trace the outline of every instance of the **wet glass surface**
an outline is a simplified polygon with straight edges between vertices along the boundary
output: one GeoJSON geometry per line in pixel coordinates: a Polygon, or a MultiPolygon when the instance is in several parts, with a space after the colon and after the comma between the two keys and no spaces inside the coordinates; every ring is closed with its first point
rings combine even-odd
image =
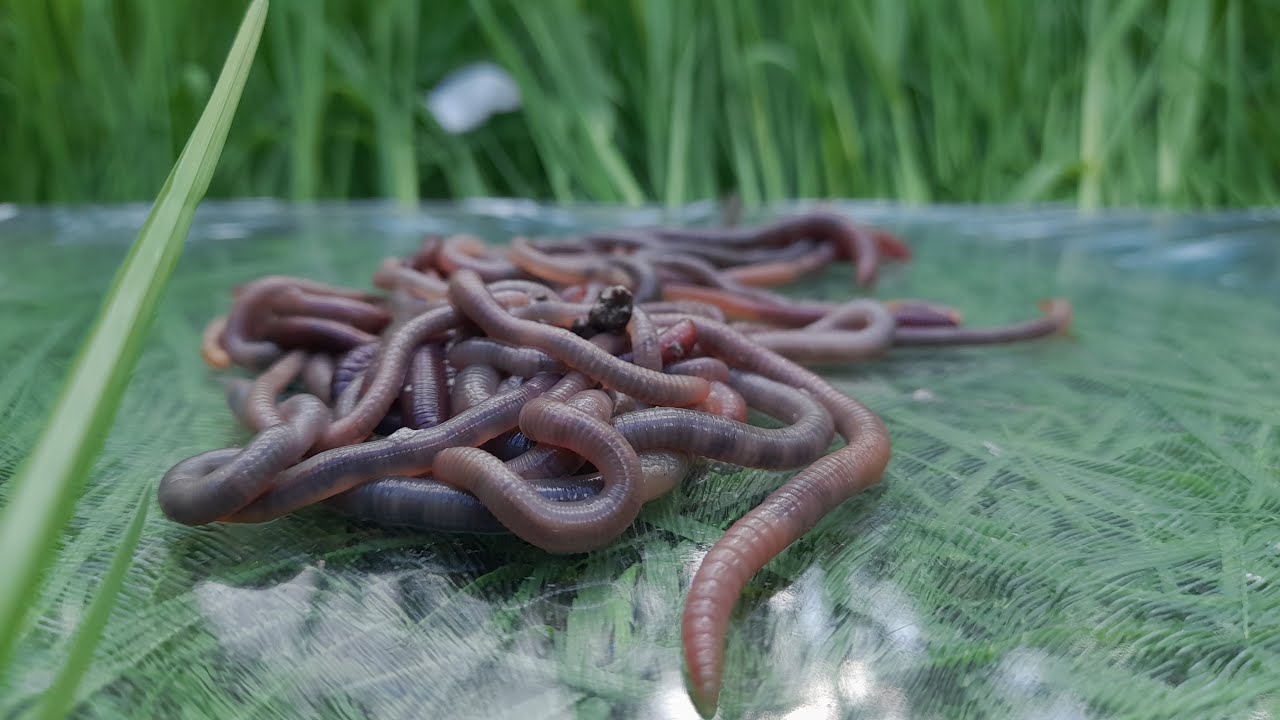
{"type": "MultiPolygon", "coordinates": [[[[875,296],[928,298],[959,307],[970,324],[1000,323],[1033,316],[1037,299],[1062,295],[1077,307],[1073,337],[1012,347],[899,351],[884,361],[826,371],[827,377],[884,416],[894,439],[894,458],[882,485],[846,503],[752,581],[733,619],[722,718],[911,718],[1274,717],[1280,708],[1280,212],[1195,216],[1114,213],[1086,216],[1058,208],[917,208],[850,203],[851,215],[898,231],[917,252],[912,265],[886,268],[875,296]]],[[[385,529],[317,508],[263,526],[180,527],[153,509],[123,596],[79,694],[79,717],[694,718],[682,684],[678,621],[687,584],[709,544],[787,475],[702,465],[674,494],[651,504],[621,542],[588,556],[550,557],[509,537],[450,536],[385,529]]],[[[0,686],[0,717],[17,716],[47,683],[138,496],[180,458],[244,441],[197,349],[204,322],[227,307],[230,286],[277,272],[365,288],[382,257],[410,253],[422,233],[468,231],[499,242],[515,234],[562,234],[586,227],[715,221],[712,207],[691,207],[674,216],[654,210],[550,209],[518,201],[479,201],[404,214],[378,204],[296,208],[263,201],[203,207],[127,397],[20,650],[19,674],[0,686]]],[[[146,208],[32,209],[0,206],[0,418],[0,480],[6,481],[31,441],[146,208]]],[[[850,297],[850,272],[842,267],[793,291],[809,297],[850,297]]]]}

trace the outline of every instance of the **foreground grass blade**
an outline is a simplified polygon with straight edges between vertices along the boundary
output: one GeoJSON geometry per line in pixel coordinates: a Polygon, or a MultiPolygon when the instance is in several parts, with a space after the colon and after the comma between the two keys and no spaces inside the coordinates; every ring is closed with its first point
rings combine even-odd
{"type": "Polygon", "coordinates": [[[0,676],[5,672],[28,605],[38,589],[42,572],[71,513],[84,479],[105,440],[155,314],[156,307],[175,266],[198,203],[205,194],[224,143],[255,54],[267,11],[267,0],[254,0],[244,19],[211,98],[107,294],[103,308],[78,355],[42,435],[13,478],[9,503],[0,513],[0,547],[5,548],[5,562],[0,565],[0,676]]]}
{"type": "Polygon", "coordinates": [[[64,663],[46,693],[38,717],[42,720],[51,720],[65,716],[71,704],[81,677],[89,665],[129,569],[144,526],[151,494],[149,489],[140,493],[134,515],[127,529],[85,617],[76,634],[64,663]]]}

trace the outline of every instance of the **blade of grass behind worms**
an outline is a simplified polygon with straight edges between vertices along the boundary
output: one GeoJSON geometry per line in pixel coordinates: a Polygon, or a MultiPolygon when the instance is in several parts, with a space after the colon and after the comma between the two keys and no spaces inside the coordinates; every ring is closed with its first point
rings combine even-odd
{"type": "Polygon", "coordinates": [[[133,518],[128,527],[84,619],[77,631],[66,659],[44,697],[38,717],[44,720],[65,717],[75,694],[76,686],[91,661],[102,632],[108,620],[129,569],[145,523],[150,496],[150,487],[140,493],[133,518]]]}
{"type": "Polygon", "coordinates": [[[4,675],[30,599],[39,588],[42,572],[72,511],[84,479],[105,440],[165,288],[175,266],[198,203],[207,190],[253,60],[265,19],[267,0],[254,0],[244,18],[212,96],[107,294],[103,308],[80,351],[40,438],[13,478],[9,505],[0,511],[0,544],[9,556],[0,568],[0,675],[4,675]]]}

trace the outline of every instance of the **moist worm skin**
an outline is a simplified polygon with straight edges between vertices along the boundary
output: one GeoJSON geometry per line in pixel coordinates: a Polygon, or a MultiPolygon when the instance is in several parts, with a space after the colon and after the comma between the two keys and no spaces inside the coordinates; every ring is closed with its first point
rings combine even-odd
{"type": "Polygon", "coordinates": [[[700,403],[709,392],[709,385],[701,378],[668,375],[638,367],[624,361],[566,330],[519,319],[504,310],[491,296],[478,276],[462,270],[450,279],[450,297],[458,308],[487,334],[513,343],[537,348],[560,360],[563,364],[596,380],[606,387],[631,395],[644,402],[681,407],[700,403]]]}
{"type": "MultiPolygon", "coordinates": [[[[961,324],[962,316],[958,310],[940,304],[917,300],[891,300],[884,303],[893,314],[897,325],[901,327],[953,327],[961,324]]],[[[825,327],[829,319],[825,318],[808,327],[825,327]]],[[[840,320],[838,317],[831,320],[832,324],[839,324],[840,320]]]]}
{"type": "MultiPolygon", "coordinates": [[[[387,477],[329,499],[328,504],[348,514],[387,525],[410,527],[427,531],[482,534],[511,534],[509,530],[471,493],[430,478],[387,477]]],[[[642,502],[648,502],[669,492],[686,477],[692,462],[688,454],[654,451],[640,454],[642,502]]],[[[558,476],[551,479],[536,478],[527,480],[530,486],[548,502],[563,503],[587,501],[597,496],[605,484],[599,472],[576,476],[558,476]]]]}
{"type": "Polygon", "coordinates": [[[451,392],[451,404],[453,412],[461,412],[469,409],[492,397],[496,393],[500,378],[500,374],[497,369],[489,365],[472,365],[461,369],[456,374],[451,392]]]}
{"type": "Polygon", "coordinates": [[[726,363],[717,358],[709,357],[699,357],[672,363],[666,368],[666,372],[673,374],[690,375],[702,377],[708,380],[723,383],[728,383],[730,376],[730,369],[726,363]]]}
{"type": "Polygon", "coordinates": [[[640,367],[655,371],[661,371],[663,367],[663,361],[660,341],[655,325],[646,312],[636,308],[632,308],[630,319],[627,324],[626,330],[631,342],[631,352],[633,356],[633,362],[640,367]]]}
{"type": "Polygon", "coordinates": [[[332,383],[335,370],[334,358],[327,354],[311,354],[304,365],[302,374],[303,384],[305,390],[327,404],[332,401],[332,383]]]}
{"type": "MultiPolygon", "coordinates": [[[[506,462],[507,467],[518,476],[527,479],[556,477],[573,473],[580,469],[585,462],[583,458],[571,450],[553,445],[540,445],[532,448],[527,452],[511,459],[506,462]]],[[[602,421],[607,421],[613,412],[613,402],[606,393],[596,390],[584,390],[573,395],[567,402],[570,406],[602,421]]]]}
{"type": "Polygon", "coordinates": [[[422,300],[436,300],[444,297],[447,292],[447,283],[433,272],[429,273],[406,267],[398,258],[387,258],[373,275],[373,281],[376,286],[386,290],[403,290],[422,300]]]}
{"type": "Polygon", "coordinates": [[[542,351],[527,347],[520,347],[489,338],[470,338],[456,343],[448,350],[448,359],[450,364],[459,369],[478,364],[488,365],[510,375],[531,376],[543,372],[565,372],[564,367],[559,361],[542,351]]]}
{"type": "Polygon", "coordinates": [[[620,268],[610,269],[600,257],[579,252],[580,248],[572,248],[573,253],[565,255],[554,255],[546,253],[542,248],[534,246],[526,237],[512,238],[507,254],[508,261],[526,273],[542,280],[563,285],[579,285],[595,279],[613,283],[623,283],[626,279],[626,273],[620,268]]]}
{"type": "Polygon", "coordinates": [[[266,307],[273,295],[282,290],[296,286],[294,278],[278,277],[268,277],[254,282],[244,287],[230,308],[222,334],[222,347],[235,364],[253,370],[262,369],[278,358],[282,352],[281,348],[273,342],[251,339],[251,329],[267,312],[266,307]]]}
{"type": "Polygon", "coordinates": [[[375,334],[381,332],[391,320],[391,314],[385,308],[360,300],[340,296],[309,293],[297,286],[284,289],[272,299],[272,309],[276,314],[313,316],[343,323],[369,333],[375,334]]]}
{"type": "Polygon", "coordinates": [[[762,262],[726,269],[722,272],[725,277],[744,286],[761,287],[775,287],[793,282],[805,276],[816,272],[836,258],[836,251],[833,246],[824,244],[804,255],[791,259],[762,262]]]}
{"type": "Polygon", "coordinates": [[[400,398],[401,415],[410,429],[424,429],[436,426],[450,417],[451,411],[444,347],[442,343],[429,343],[419,347],[414,353],[409,368],[407,382],[400,398]]]}
{"type": "Polygon", "coordinates": [[[720,323],[696,317],[700,347],[749,371],[811,394],[832,414],[836,429],[848,444],[802,470],[734,524],[705,555],[691,585],[682,620],[687,683],[696,708],[705,718],[714,715],[722,683],[725,635],[734,606],[750,578],[789,545],[813,528],[826,514],[852,496],[879,481],[890,458],[890,440],[884,424],[871,410],[799,365],[754,344],[752,340],[720,323]]]}
{"type": "Polygon", "coordinates": [[[711,384],[711,391],[707,399],[693,409],[728,418],[738,422],[747,423],[749,411],[748,404],[744,397],[730,385],[714,380],[711,384]]]}
{"type": "Polygon", "coordinates": [[[715,305],[698,301],[656,301],[639,304],[640,309],[651,314],[670,314],[699,316],[722,322],[726,322],[726,317],[723,311],[715,305]]]}
{"type": "Polygon", "coordinates": [[[265,522],[326,499],[360,484],[380,477],[422,474],[431,471],[434,459],[441,450],[455,444],[473,446],[481,444],[516,426],[523,406],[543,393],[557,381],[557,375],[546,374],[536,376],[519,388],[493,397],[430,429],[400,431],[387,438],[320,452],[278,474],[272,487],[256,500],[227,519],[234,522],[265,522]]]}
{"type": "Polygon", "coordinates": [[[483,240],[478,237],[470,235],[455,235],[444,240],[435,259],[436,265],[448,275],[464,268],[476,273],[487,282],[518,278],[524,275],[522,271],[505,258],[492,256],[483,240]]]}
{"type": "Polygon", "coordinates": [[[718,288],[678,283],[668,283],[664,288],[664,299],[671,301],[694,301],[717,306],[728,319],[743,320],[768,323],[786,328],[801,327],[817,320],[829,313],[835,306],[828,303],[804,302],[786,300],[780,297],[767,301],[760,298],[718,288]]]}
{"type": "Polygon", "coordinates": [[[893,342],[894,346],[941,346],[999,344],[1038,338],[1067,332],[1072,322],[1073,310],[1067,300],[1051,299],[1040,303],[1041,318],[1007,326],[987,328],[945,327],[901,327],[894,331],[893,342]]]}
{"type": "Polygon", "coordinates": [[[227,316],[218,316],[207,324],[202,334],[201,356],[208,366],[214,369],[221,370],[229,368],[232,364],[232,359],[223,347],[223,335],[227,322],[227,316]]]}
{"type": "Polygon", "coordinates": [[[461,319],[460,315],[450,307],[427,312],[406,323],[385,339],[371,360],[362,385],[361,396],[350,412],[338,418],[327,428],[317,444],[317,450],[327,450],[358,442],[368,437],[386,415],[401,392],[411,356],[418,346],[441,335],[457,326],[461,319]]]}
{"type": "Polygon", "coordinates": [[[263,338],[281,348],[293,349],[298,348],[327,352],[345,352],[357,346],[378,341],[377,336],[342,322],[318,317],[292,315],[268,317],[262,324],[261,333],[263,338]]]}
{"type": "Polygon", "coordinates": [[[797,362],[809,364],[839,364],[875,358],[884,355],[894,343],[896,328],[895,318],[883,304],[869,300],[860,300],[845,304],[839,312],[844,320],[851,321],[861,318],[863,328],[855,330],[840,330],[828,328],[756,332],[749,336],[752,342],[797,362]]]}
{"type": "Polygon", "coordinates": [[[832,415],[810,396],[784,384],[750,373],[732,372],[730,380],[732,387],[742,395],[752,407],[789,425],[781,428],[763,428],[708,413],[679,408],[653,408],[615,416],[612,420],[613,425],[637,451],[656,449],[677,450],[745,467],[785,470],[799,467],[819,456],[829,447],[833,433],[832,415]]]}
{"type": "Polygon", "coordinates": [[[277,398],[302,370],[307,360],[306,352],[292,351],[285,355],[270,366],[252,385],[245,402],[243,415],[252,431],[260,431],[283,422],[281,411],[277,404],[277,398]]]}
{"type": "Polygon", "coordinates": [[[550,502],[493,456],[476,448],[454,447],[443,450],[435,457],[434,474],[438,480],[471,491],[514,535],[551,553],[579,553],[601,548],[613,541],[632,524],[642,505],[639,490],[642,482],[640,461],[634,448],[609,424],[565,404],[538,397],[528,403],[520,413],[520,429],[536,441],[568,448],[583,456],[600,471],[604,486],[598,494],[587,500],[567,503],[550,502]]]}
{"type": "Polygon", "coordinates": [[[301,459],[329,420],[329,408],[311,395],[297,395],[282,404],[281,409],[286,421],[261,431],[246,447],[217,450],[192,457],[177,464],[164,475],[158,490],[158,501],[163,512],[174,521],[190,525],[206,524],[225,518],[250,503],[268,489],[272,478],[301,459]]]}
{"type": "Polygon", "coordinates": [[[810,212],[802,215],[783,219],[759,228],[722,230],[689,230],[675,229],[659,231],[659,235],[665,239],[697,242],[738,248],[765,245],[787,245],[804,238],[822,240],[834,244],[841,258],[854,262],[857,285],[870,286],[876,278],[880,255],[880,247],[874,234],[851,223],[841,216],[826,212],[810,212]]]}

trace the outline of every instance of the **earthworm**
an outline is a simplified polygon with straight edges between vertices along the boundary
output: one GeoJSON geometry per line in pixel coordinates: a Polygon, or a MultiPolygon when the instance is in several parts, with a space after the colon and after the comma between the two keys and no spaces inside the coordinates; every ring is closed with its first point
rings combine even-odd
{"type": "MultiPolygon", "coordinates": [[[[347,514],[393,526],[406,526],[421,530],[457,533],[506,534],[511,533],[475,495],[432,478],[386,477],[329,499],[329,504],[347,514]]],[[[688,474],[691,462],[687,454],[661,451],[639,453],[641,476],[639,497],[643,503],[669,493],[688,474]]],[[[600,472],[576,476],[557,476],[552,479],[533,478],[526,481],[545,500],[552,503],[570,503],[590,500],[599,494],[604,484],[600,472]]]]}
{"type": "Polygon", "coordinates": [[[228,318],[224,315],[216,317],[207,324],[202,334],[201,351],[202,358],[210,368],[221,370],[228,368],[232,365],[232,359],[223,347],[223,336],[228,318]]]}
{"type": "Polygon", "coordinates": [[[693,409],[728,418],[745,424],[748,419],[748,404],[744,397],[730,385],[717,381],[710,382],[711,390],[707,399],[693,409]]]}
{"type": "Polygon", "coordinates": [[[576,252],[570,254],[556,255],[549,254],[523,237],[517,237],[512,240],[507,252],[507,258],[514,265],[530,275],[542,280],[563,285],[577,285],[593,279],[611,283],[620,283],[625,281],[626,272],[620,267],[611,268],[598,256],[576,252]]]}
{"type": "Polygon", "coordinates": [[[734,604],[753,574],[853,494],[878,481],[890,456],[887,432],[875,414],[798,364],[860,361],[899,346],[979,344],[1016,341],[1069,331],[1072,308],[1064,301],[1046,301],[1039,320],[992,328],[961,328],[959,312],[926,300],[823,302],[790,299],[764,289],[793,282],[835,261],[850,261],[858,285],[874,283],[881,260],[911,260],[910,248],[886,231],[856,225],[834,213],[818,210],[755,228],[723,230],[647,229],[591,233],[576,242],[514,240],[509,250],[493,252],[476,236],[426,237],[413,258],[382,262],[373,283],[390,294],[383,298],[284,276],[269,276],[236,289],[229,314],[205,327],[200,350],[207,364],[262,370],[258,379],[227,381],[227,401],[234,415],[260,432],[243,448],[214,451],[178,463],[162,485],[165,511],[182,522],[262,522],[319,502],[377,522],[467,532],[509,531],[553,553],[579,552],[604,546],[632,524],[642,504],[667,492],[687,474],[695,457],[771,470],[803,468],[729,528],[702,560],[684,608],[682,631],[690,694],[702,714],[714,712],[722,679],[725,632],[734,604]],[[278,402],[300,373],[306,393],[278,402]],[[748,425],[753,410],[782,424],[748,425]],[[825,456],[836,433],[844,445],[825,456]]]}
{"type": "Polygon", "coordinates": [[[608,387],[631,395],[644,402],[675,406],[686,406],[701,402],[710,391],[706,381],[699,378],[668,375],[629,364],[568,331],[516,318],[496,303],[478,276],[466,271],[461,271],[450,278],[450,297],[461,312],[465,314],[487,334],[517,344],[537,348],[608,387]]]}
{"type": "MultiPolygon", "coordinates": [[[[585,460],[571,450],[550,445],[541,445],[534,447],[524,454],[507,461],[507,468],[524,479],[555,477],[572,473],[581,468],[585,460]]],[[[569,398],[567,402],[571,406],[603,421],[607,420],[612,414],[613,404],[607,394],[599,391],[581,391],[569,398]]]]}
{"type": "Polygon", "coordinates": [[[638,489],[642,483],[640,462],[635,449],[609,424],[563,403],[537,398],[530,401],[520,413],[520,429],[536,441],[568,448],[583,456],[600,471],[604,485],[599,493],[587,500],[573,503],[551,503],[492,455],[476,448],[454,447],[440,451],[435,458],[433,470],[436,479],[470,491],[507,527],[523,540],[552,553],[578,553],[602,547],[617,538],[634,520],[642,505],[638,489]]]}
{"type": "Polygon", "coordinates": [[[222,333],[222,347],[235,364],[252,370],[261,369],[277,359],[283,352],[276,343],[251,338],[251,329],[267,311],[267,305],[273,295],[283,289],[294,287],[295,279],[273,276],[251,283],[243,288],[226,317],[226,321],[222,333]]]}
{"type": "Polygon", "coordinates": [[[828,512],[867,487],[879,481],[890,456],[890,441],[884,424],[872,411],[809,371],[775,353],[755,345],[751,340],[720,323],[695,317],[701,347],[713,354],[760,375],[811,394],[831,413],[837,431],[847,444],[803,469],[735,523],[705,555],[690,587],[681,624],[690,692],[696,708],[705,718],[714,714],[722,682],[725,636],[732,610],[750,578],[779,553],[810,530],[828,512]]]}
{"type": "Polygon", "coordinates": [[[303,385],[306,391],[327,404],[332,401],[332,383],[335,370],[334,358],[330,355],[322,353],[313,353],[308,356],[302,372],[303,385]]]}
{"type": "Polygon", "coordinates": [[[643,303],[639,305],[640,309],[651,314],[671,314],[694,315],[704,317],[722,322],[727,321],[724,312],[713,304],[696,301],[657,301],[655,302],[643,303]]]}
{"type": "Polygon", "coordinates": [[[806,329],[758,332],[749,335],[752,342],[797,362],[808,364],[828,364],[845,363],[869,359],[883,355],[896,340],[896,325],[893,315],[882,303],[869,300],[857,300],[848,303],[839,310],[847,321],[860,316],[862,328],[856,329],[806,329]]]}
{"type": "Polygon", "coordinates": [[[292,397],[281,405],[280,411],[285,421],[263,430],[244,448],[230,448],[201,454],[178,463],[162,477],[158,492],[160,508],[173,520],[190,525],[200,525],[223,519],[244,507],[265,491],[276,474],[297,463],[310,447],[329,420],[329,408],[312,396],[303,394],[292,397]]]}
{"type": "MultiPolygon", "coordinates": [[[[898,327],[950,327],[960,325],[963,315],[957,310],[940,304],[918,300],[890,300],[883,303],[893,314],[898,327]]],[[[825,326],[829,318],[823,318],[811,325],[809,329],[818,329],[825,326]]],[[[830,321],[836,323],[838,319],[830,321]]]]}
{"type": "Polygon", "coordinates": [[[265,522],[326,499],[364,482],[387,476],[422,474],[431,471],[434,459],[441,450],[452,445],[477,446],[516,426],[522,407],[553,385],[558,378],[552,374],[542,374],[532,378],[518,389],[494,396],[471,408],[457,413],[447,421],[428,429],[404,431],[386,438],[320,452],[279,473],[272,487],[252,503],[226,519],[237,522],[265,522]]]}
{"type": "Polygon", "coordinates": [[[833,246],[824,244],[817,247],[808,254],[790,260],[777,260],[729,268],[723,271],[724,276],[743,285],[761,287],[772,287],[793,282],[822,268],[836,257],[836,251],[833,246]]]}
{"type": "Polygon", "coordinates": [[[243,416],[252,430],[260,431],[283,422],[281,410],[277,405],[277,398],[302,370],[307,360],[307,354],[301,351],[291,351],[272,364],[253,384],[245,401],[243,416]]]}
{"type": "Polygon", "coordinates": [[[450,417],[451,412],[444,346],[440,343],[428,343],[421,346],[414,352],[408,373],[408,377],[400,398],[401,412],[406,427],[413,429],[424,429],[436,426],[450,417]]]}
{"type": "Polygon", "coordinates": [[[721,416],[680,408],[653,408],[615,416],[612,422],[636,450],[662,449],[684,451],[740,466],[767,469],[792,469],[812,460],[826,450],[832,438],[833,427],[831,414],[810,396],[785,385],[754,374],[732,371],[730,381],[732,388],[740,393],[752,407],[789,424],[781,428],[766,428],[750,425],[721,416]]]}
{"type": "Polygon", "coordinates": [[[503,372],[513,375],[530,376],[543,372],[565,371],[559,361],[542,351],[528,347],[520,347],[488,338],[470,338],[453,344],[448,351],[448,359],[450,364],[457,368],[465,368],[471,365],[482,364],[492,366],[503,372]]]}
{"type": "Polygon", "coordinates": [[[454,235],[444,240],[434,261],[445,274],[451,274],[461,269],[466,269],[476,273],[487,282],[518,278],[523,274],[521,270],[504,258],[491,256],[483,240],[473,235],[454,235]]]}
{"type": "Polygon", "coordinates": [[[728,383],[730,376],[730,371],[728,365],[720,359],[711,357],[698,357],[672,363],[665,368],[666,372],[673,374],[690,375],[702,377],[708,380],[723,383],[728,383]]]}
{"type": "Polygon", "coordinates": [[[266,319],[262,327],[261,336],[282,350],[299,348],[324,352],[344,352],[360,345],[377,342],[377,336],[343,322],[318,317],[294,316],[274,316],[266,319]]]}
{"type": "Polygon", "coordinates": [[[369,333],[378,333],[391,321],[391,315],[386,308],[360,300],[340,296],[309,293],[295,286],[282,289],[272,300],[272,311],[279,314],[312,316],[343,323],[369,333]]]}
{"type": "Polygon", "coordinates": [[[647,313],[636,308],[632,308],[626,328],[631,344],[632,361],[640,367],[651,370],[658,371],[662,370],[663,361],[660,343],[656,328],[647,313]]]}
{"type": "Polygon", "coordinates": [[[790,261],[810,253],[816,248],[827,243],[819,243],[806,238],[788,245],[754,248],[724,248],[712,244],[698,243],[683,243],[676,246],[683,252],[700,257],[718,267],[729,268],[738,266],[790,261]]]}
{"type": "Polygon", "coordinates": [[[421,243],[408,262],[410,268],[423,272],[435,266],[437,257],[443,244],[443,238],[433,235],[429,235],[424,237],[421,243]]]}
{"type": "Polygon", "coordinates": [[[500,378],[500,374],[497,369],[489,365],[473,365],[460,369],[456,374],[451,392],[451,402],[454,413],[468,410],[491,397],[496,393],[500,378]]]}
{"type": "Polygon", "coordinates": [[[896,329],[893,335],[893,345],[898,346],[935,346],[996,344],[1025,340],[1066,333],[1069,329],[1072,321],[1072,307],[1063,299],[1051,299],[1040,302],[1041,318],[1011,325],[991,328],[941,327],[901,327],[896,329]]]}
{"type": "Polygon", "coordinates": [[[423,300],[434,300],[444,297],[447,291],[447,283],[433,272],[426,272],[405,266],[403,262],[397,258],[387,258],[374,274],[373,279],[375,286],[388,290],[402,289],[423,300]]]}
{"type": "Polygon", "coordinates": [[[332,377],[330,394],[334,398],[340,397],[351,382],[367,370],[372,359],[379,347],[376,342],[355,347],[340,356],[332,377]]]}
{"type": "Polygon", "coordinates": [[[828,241],[835,245],[841,258],[850,260],[855,264],[857,284],[867,286],[874,282],[879,264],[880,245],[874,235],[833,213],[811,212],[805,214],[783,219],[759,228],[719,230],[695,230],[668,229],[658,232],[661,237],[671,240],[698,242],[735,248],[765,245],[785,245],[802,238],[809,238],[828,241]]]}
{"type": "Polygon", "coordinates": [[[764,322],[785,327],[800,327],[818,320],[834,308],[833,304],[778,299],[768,301],[719,288],[680,283],[667,283],[664,288],[664,299],[671,301],[697,301],[718,307],[727,318],[764,322]]]}

